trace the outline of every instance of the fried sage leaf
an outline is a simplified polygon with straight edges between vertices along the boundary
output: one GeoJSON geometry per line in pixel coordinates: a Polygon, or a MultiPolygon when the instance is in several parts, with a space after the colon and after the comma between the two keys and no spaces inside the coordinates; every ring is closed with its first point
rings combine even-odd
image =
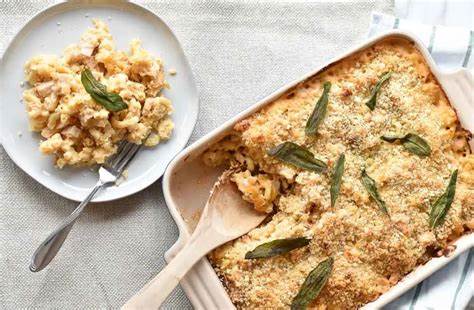
{"type": "Polygon", "coordinates": [[[345,159],[345,155],[341,154],[338,159],[335,165],[335,167],[332,175],[330,188],[331,204],[332,208],[335,204],[340,191],[340,187],[344,170],[345,159]]]}
{"type": "Polygon", "coordinates": [[[292,310],[306,309],[306,308],[319,294],[326,283],[331,273],[333,266],[334,261],[333,258],[329,258],[318,264],[318,266],[311,271],[302,285],[298,293],[294,298],[291,305],[292,310]]]}
{"type": "Polygon", "coordinates": [[[392,143],[398,141],[400,141],[405,149],[414,154],[421,156],[429,156],[431,153],[431,148],[426,140],[417,135],[412,133],[409,133],[404,136],[382,136],[381,139],[387,142],[392,143]]]}
{"type": "Polygon", "coordinates": [[[440,225],[444,222],[445,217],[453,201],[455,194],[456,185],[458,170],[455,170],[451,175],[449,183],[445,191],[436,201],[432,206],[429,217],[429,222],[430,228],[434,228],[440,225]]]}
{"type": "Polygon", "coordinates": [[[404,138],[402,142],[404,147],[410,152],[417,155],[422,156],[429,156],[431,153],[431,149],[427,141],[420,137],[414,134],[408,133],[404,138]]]}
{"type": "Polygon", "coordinates": [[[91,71],[86,68],[81,73],[81,81],[85,89],[93,99],[96,102],[104,107],[109,111],[116,112],[127,108],[127,105],[118,94],[107,92],[106,86],[102,84],[97,80],[94,77],[91,71]]]}
{"type": "Polygon", "coordinates": [[[323,161],[316,159],[312,153],[307,149],[292,142],[285,142],[267,151],[267,154],[273,157],[275,157],[286,163],[291,164],[297,167],[308,170],[318,172],[323,172],[327,169],[327,165],[323,161]]]}
{"type": "Polygon", "coordinates": [[[305,131],[305,135],[312,136],[316,135],[319,126],[323,120],[326,114],[327,109],[329,92],[331,87],[331,82],[325,82],[323,86],[323,92],[321,96],[317,102],[312,113],[308,119],[306,124],[305,131]]]}
{"type": "Polygon", "coordinates": [[[275,240],[262,244],[258,246],[253,250],[246,253],[245,258],[248,259],[266,258],[275,256],[287,253],[295,249],[303,247],[309,244],[311,239],[306,238],[302,237],[297,238],[279,239],[275,240]]]}
{"type": "Polygon", "coordinates": [[[392,73],[390,72],[386,72],[381,76],[379,80],[374,87],[371,92],[370,98],[365,104],[370,108],[368,109],[373,110],[375,109],[377,96],[384,82],[385,82],[390,78],[392,73]]]}
{"type": "Polygon", "coordinates": [[[364,168],[361,175],[362,183],[365,188],[369,194],[375,201],[381,210],[383,212],[388,215],[388,210],[385,203],[380,196],[378,192],[377,186],[375,180],[373,180],[366,172],[364,168]]]}

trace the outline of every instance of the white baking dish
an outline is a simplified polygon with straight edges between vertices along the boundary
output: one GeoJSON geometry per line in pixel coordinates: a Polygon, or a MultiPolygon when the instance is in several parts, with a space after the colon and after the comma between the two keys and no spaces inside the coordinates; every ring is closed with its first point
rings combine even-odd
{"type": "MultiPolygon", "coordinates": [[[[194,143],[178,155],[169,165],[163,179],[163,188],[166,201],[172,215],[178,226],[180,235],[178,240],[165,256],[166,261],[170,259],[184,246],[199,217],[200,211],[206,202],[210,189],[220,173],[219,169],[204,166],[199,157],[206,148],[226,134],[233,126],[237,122],[258,110],[298,83],[317,73],[329,65],[371,45],[380,40],[390,36],[401,36],[414,41],[426,60],[431,70],[438,80],[458,114],[462,127],[474,133],[474,100],[472,95],[474,91],[474,83],[472,75],[466,70],[462,70],[448,73],[439,71],[426,48],[422,46],[421,41],[411,34],[397,30],[369,39],[362,44],[332,60],[325,65],[304,76],[300,79],[283,87],[246,110],[239,114],[194,143]]],[[[234,308],[224,288],[207,259],[202,259],[187,275],[181,282],[182,287],[196,309],[230,309],[234,308]]],[[[457,249],[448,257],[433,258],[426,264],[417,268],[403,279],[395,286],[371,303],[366,305],[364,309],[376,309],[385,305],[413,287],[446,264],[464,251],[474,246],[474,234],[463,235],[455,244],[457,249]]],[[[474,150],[474,144],[471,139],[470,144],[474,150]]]]}

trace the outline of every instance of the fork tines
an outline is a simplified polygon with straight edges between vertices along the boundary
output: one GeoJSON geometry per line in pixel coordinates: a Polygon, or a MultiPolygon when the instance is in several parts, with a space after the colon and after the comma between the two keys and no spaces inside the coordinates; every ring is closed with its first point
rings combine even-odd
{"type": "Polygon", "coordinates": [[[104,166],[109,169],[111,169],[114,174],[120,174],[127,165],[134,157],[140,148],[142,144],[137,144],[125,141],[122,141],[119,145],[116,153],[107,160],[104,166]]]}

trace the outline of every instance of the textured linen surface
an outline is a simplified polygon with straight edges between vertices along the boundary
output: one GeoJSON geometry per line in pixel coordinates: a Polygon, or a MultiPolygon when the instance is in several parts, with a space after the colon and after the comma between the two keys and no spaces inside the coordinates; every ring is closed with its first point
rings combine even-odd
{"type": "MultiPolygon", "coordinates": [[[[57,195],[38,184],[15,165],[0,146],[0,309],[36,308],[80,309],[117,308],[139,289],[164,266],[163,254],[177,239],[178,232],[165,204],[159,180],[141,193],[114,202],[91,205],[78,221],[56,259],[42,272],[33,274],[28,270],[29,260],[36,247],[56,225],[72,211],[76,204],[57,195]]],[[[200,93],[200,109],[199,118],[190,143],[269,93],[309,71],[366,37],[372,10],[391,13],[393,5],[392,1],[364,0],[355,2],[339,1],[334,3],[310,2],[220,2],[216,1],[206,2],[139,2],[161,17],[176,33],[190,62],[200,93]]],[[[0,1],[0,52],[4,51],[10,39],[29,18],[52,2],[44,1],[19,1],[0,1]]],[[[190,309],[191,305],[181,290],[177,288],[163,307],[167,309],[190,309]]]]}

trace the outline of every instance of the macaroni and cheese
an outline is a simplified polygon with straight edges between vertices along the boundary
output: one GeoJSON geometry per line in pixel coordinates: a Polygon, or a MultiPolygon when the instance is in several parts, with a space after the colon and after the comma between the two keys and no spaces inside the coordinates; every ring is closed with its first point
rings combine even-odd
{"type": "Polygon", "coordinates": [[[226,164],[241,171],[232,176],[244,199],[254,204],[256,210],[269,213],[268,220],[247,234],[218,248],[209,255],[210,261],[224,284],[233,303],[240,309],[288,309],[308,274],[322,261],[331,256],[334,260],[333,269],[324,288],[309,306],[315,309],[356,309],[374,300],[419,265],[442,252],[451,242],[474,228],[474,157],[468,145],[470,133],[462,129],[455,112],[421,54],[411,41],[391,37],[330,66],[295,87],[254,114],[236,124],[232,133],[206,151],[203,156],[205,163],[212,165],[226,164]],[[329,167],[325,172],[309,171],[284,162],[269,154],[269,150],[288,140],[305,148],[329,167]],[[312,239],[308,245],[279,256],[245,260],[246,253],[272,240],[302,237],[312,239]],[[431,207],[445,190],[452,174],[457,168],[459,172],[453,201],[442,224],[433,228],[429,220],[431,207]],[[400,143],[388,143],[380,138],[385,135],[402,135],[415,132],[428,143],[431,149],[430,156],[419,156],[412,153],[400,143]],[[327,111],[315,137],[305,134],[305,125],[323,91],[324,82],[331,82],[327,111]],[[332,174],[336,160],[345,153],[345,165],[337,201],[332,206],[330,192],[332,174]],[[382,212],[361,181],[361,170],[372,177],[389,214],[382,212]],[[390,79],[381,86],[373,111],[365,104],[378,80],[387,72],[391,72],[390,79]]]}
{"type": "Polygon", "coordinates": [[[153,146],[170,138],[173,130],[173,123],[170,117],[173,110],[170,100],[162,96],[161,91],[168,86],[165,80],[162,61],[143,49],[139,40],[133,40],[130,44],[130,52],[116,50],[114,41],[106,24],[99,20],[93,20],[94,26],[86,31],[81,37],[79,43],[68,46],[62,56],[48,55],[35,56],[26,63],[25,68],[26,79],[31,87],[24,91],[23,98],[28,115],[31,130],[39,132],[43,139],[40,144],[41,153],[54,155],[56,165],[61,168],[67,165],[85,165],[102,164],[110,156],[116,153],[118,142],[125,140],[139,144],[143,143],[147,146],[153,146]],[[93,100],[81,83],[81,72],[85,69],[89,69],[97,80],[105,86],[108,92],[118,94],[128,106],[119,112],[111,112],[93,100]]]}

